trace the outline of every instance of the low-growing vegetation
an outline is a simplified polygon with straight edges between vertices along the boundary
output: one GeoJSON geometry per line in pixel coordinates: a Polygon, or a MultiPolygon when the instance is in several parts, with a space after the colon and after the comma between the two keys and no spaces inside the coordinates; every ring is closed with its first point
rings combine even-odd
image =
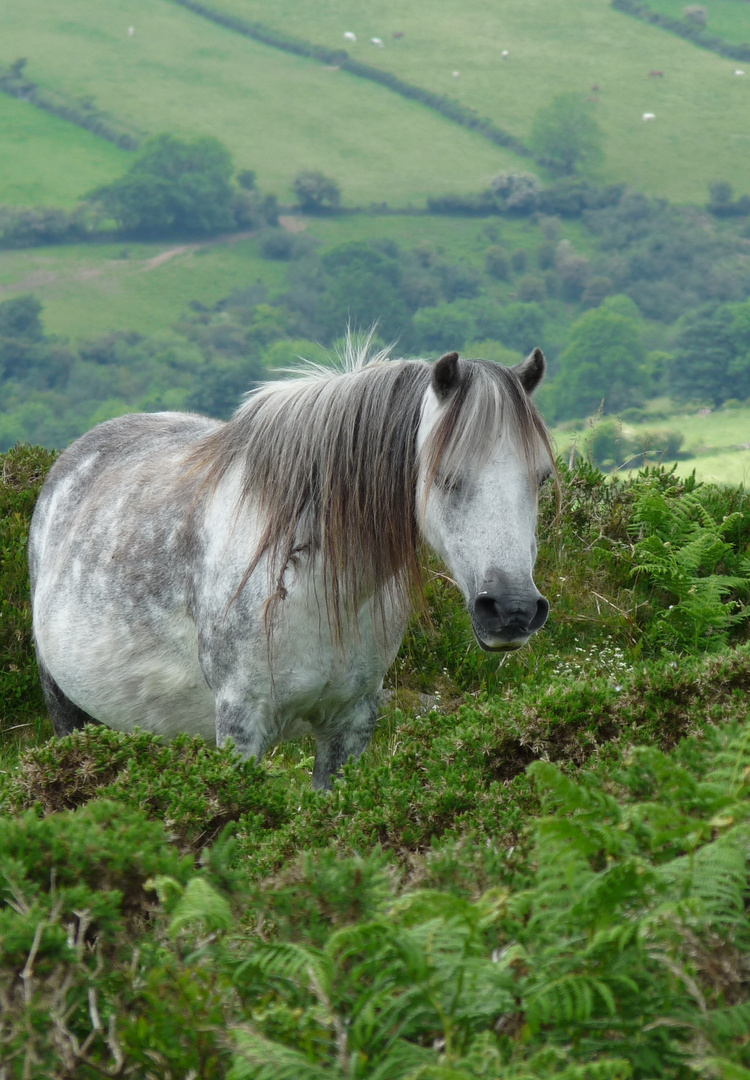
{"type": "Polygon", "coordinates": [[[542,495],[538,579],[553,604],[548,626],[531,647],[504,663],[476,649],[462,602],[435,560],[426,560],[429,618],[414,621],[391,673],[381,723],[372,746],[327,795],[310,788],[311,748],[305,741],[278,748],[259,766],[185,736],[169,744],[142,732],[127,736],[95,725],[64,739],[52,739],[35,680],[25,566],[25,539],[34,499],[54,454],[21,445],[3,456],[0,509],[2,700],[0,804],[0,1065],[9,1079],[213,1077],[241,1080],[338,1077],[368,1080],[620,1077],[741,1080],[750,1066],[750,935],[748,917],[750,499],[744,490],[702,485],[659,467],[613,482],[584,459],[560,468],[560,509],[551,487],[542,495]]]}

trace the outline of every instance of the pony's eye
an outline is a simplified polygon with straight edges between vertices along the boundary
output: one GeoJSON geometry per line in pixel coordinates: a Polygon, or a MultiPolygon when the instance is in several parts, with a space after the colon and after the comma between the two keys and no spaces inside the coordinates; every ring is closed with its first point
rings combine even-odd
{"type": "Polygon", "coordinates": [[[461,494],[464,489],[464,482],[461,477],[456,474],[439,473],[436,479],[437,485],[444,494],[451,496],[457,496],[461,494]]]}

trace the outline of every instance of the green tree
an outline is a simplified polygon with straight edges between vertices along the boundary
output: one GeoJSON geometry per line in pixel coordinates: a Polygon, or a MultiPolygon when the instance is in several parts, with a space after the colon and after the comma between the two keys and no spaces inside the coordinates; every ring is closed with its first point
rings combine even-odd
{"type": "Polygon", "coordinates": [[[644,368],[644,353],[639,325],[634,319],[603,308],[597,308],[587,312],[572,326],[570,343],[560,357],[560,372],[554,383],[554,408],[559,417],[568,417],[588,415],[596,411],[603,401],[606,412],[613,412],[642,401],[645,394],[647,377],[644,368]]]}
{"type": "Polygon", "coordinates": [[[709,305],[685,315],[680,321],[667,374],[669,391],[676,397],[685,400],[708,401],[717,405],[730,398],[744,398],[750,395],[750,303],[734,305],[709,305]]]}
{"type": "Polygon", "coordinates": [[[318,314],[325,336],[331,340],[341,335],[349,324],[358,329],[365,329],[378,322],[381,336],[387,341],[399,337],[410,322],[410,314],[401,292],[402,268],[397,253],[387,249],[387,245],[372,244],[362,241],[353,241],[336,247],[323,256],[322,264],[326,277],[326,287],[318,303],[318,314]]]}
{"type": "Polygon", "coordinates": [[[208,136],[187,140],[170,135],[160,135],[148,141],[125,175],[111,184],[97,190],[89,197],[126,232],[143,237],[215,233],[232,228],[235,222],[231,206],[235,193],[231,183],[233,168],[230,152],[217,140],[208,136]]]}
{"type": "Polygon", "coordinates": [[[339,207],[341,199],[341,191],[335,180],[327,177],[319,171],[303,171],[296,176],[293,182],[293,188],[301,208],[309,212],[318,212],[326,209],[331,210],[339,207]]]}
{"type": "Polygon", "coordinates": [[[570,176],[582,166],[589,168],[596,166],[603,158],[602,141],[603,137],[601,129],[593,115],[589,104],[576,93],[557,95],[549,105],[539,110],[533,124],[531,138],[531,147],[539,162],[547,166],[558,175],[570,176]]]}

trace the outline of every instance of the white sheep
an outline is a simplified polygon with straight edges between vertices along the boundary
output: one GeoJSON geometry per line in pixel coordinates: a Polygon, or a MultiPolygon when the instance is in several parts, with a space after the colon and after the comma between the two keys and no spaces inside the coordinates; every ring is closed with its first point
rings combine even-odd
{"type": "Polygon", "coordinates": [[[645,112],[643,115],[643,120],[646,121],[654,120],[656,118],[654,113],[649,112],[645,112]]]}
{"type": "Polygon", "coordinates": [[[506,49],[507,50],[502,50],[502,51],[501,55],[503,59],[507,59],[509,55],[509,51],[506,49]]]}
{"type": "Polygon", "coordinates": [[[460,72],[456,70],[457,71],[453,71],[452,74],[453,78],[459,78],[460,74],[460,72]]]}
{"type": "Polygon", "coordinates": [[[384,47],[382,39],[375,37],[370,38],[372,44],[378,47],[382,48],[384,47]]]}
{"type": "Polygon", "coordinates": [[[350,31],[346,31],[343,36],[345,40],[356,43],[357,39],[355,34],[350,31]]]}
{"type": "Polygon", "coordinates": [[[135,33],[135,28],[131,25],[128,29],[128,36],[132,37],[135,33]]]}
{"type": "Polygon", "coordinates": [[[744,76],[745,72],[743,70],[737,69],[733,72],[735,76],[744,76]]]}

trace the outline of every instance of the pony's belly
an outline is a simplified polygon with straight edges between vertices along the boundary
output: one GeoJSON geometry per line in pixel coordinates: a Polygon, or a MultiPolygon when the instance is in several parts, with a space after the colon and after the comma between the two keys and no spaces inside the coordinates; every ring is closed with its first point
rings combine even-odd
{"type": "Polygon", "coordinates": [[[182,732],[215,741],[215,701],[213,693],[206,683],[198,659],[197,634],[191,620],[184,616],[163,620],[158,636],[149,628],[87,617],[72,607],[59,605],[47,618],[37,623],[43,630],[37,635],[40,657],[64,693],[84,711],[107,726],[125,732],[138,728],[170,738],[182,732]]]}

